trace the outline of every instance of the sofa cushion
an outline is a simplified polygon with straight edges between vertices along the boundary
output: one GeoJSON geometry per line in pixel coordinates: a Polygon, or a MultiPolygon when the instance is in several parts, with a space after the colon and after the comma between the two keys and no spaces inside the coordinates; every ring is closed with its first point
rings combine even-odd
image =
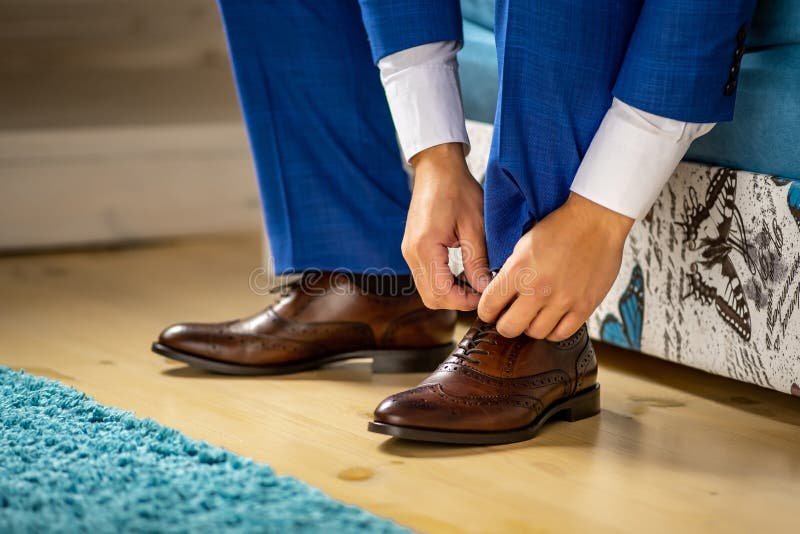
{"type": "MultiPolygon", "coordinates": [[[[800,0],[759,0],[749,33],[747,43],[747,47],[761,47],[782,44],[800,43],[800,0]]],[[[494,0],[461,0],[462,15],[465,20],[491,30],[494,28],[494,0]]]]}
{"type": "Polygon", "coordinates": [[[708,134],[700,138],[691,147],[685,159],[791,178],[800,179],[800,150],[797,145],[800,127],[800,44],[765,49],[745,54],[742,61],[734,120],[728,123],[720,123],[708,134]]]}
{"type": "Polygon", "coordinates": [[[492,123],[494,119],[498,87],[497,59],[493,32],[483,26],[464,20],[464,45],[458,56],[463,99],[466,117],[473,120],[492,123]]]}
{"type": "Polygon", "coordinates": [[[800,44],[800,0],[759,0],[748,34],[747,46],[752,48],[787,44],[800,44]]]}
{"type": "Polygon", "coordinates": [[[494,0],[460,0],[463,19],[486,29],[493,31],[494,27],[494,0]]]}

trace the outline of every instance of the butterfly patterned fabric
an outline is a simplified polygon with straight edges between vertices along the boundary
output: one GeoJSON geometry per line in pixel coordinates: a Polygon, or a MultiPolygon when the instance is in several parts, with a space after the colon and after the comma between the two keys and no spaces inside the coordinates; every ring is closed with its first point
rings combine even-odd
{"type": "Polygon", "coordinates": [[[685,231],[684,242],[690,250],[701,250],[702,259],[690,264],[691,273],[687,273],[689,289],[688,295],[705,305],[713,303],[720,316],[745,340],[750,340],[751,328],[749,309],[740,280],[730,257],[730,253],[739,253],[745,260],[752,272],[750,253],[741,213],[735,203],[736,172],[729,169],[718,169],[712,177],[703,203],[698,203],[696,190],[690,185],[688,198],[684,199],[683,214],[679,223],[685,231]],[[718,269],[716,278],[721,280],[722,288],[708,283],[702,272],[714,269],[718,269]]]}
{"type": "Polygon", "coordinates": [[[800,396],[800,287],[800,182],[777,177],[685,162],[680,165],[648,215],[634,226],[626,244],[621,273],[609,294],[589,321],[590,335],[607,342],[740,380],[800,396]]]}

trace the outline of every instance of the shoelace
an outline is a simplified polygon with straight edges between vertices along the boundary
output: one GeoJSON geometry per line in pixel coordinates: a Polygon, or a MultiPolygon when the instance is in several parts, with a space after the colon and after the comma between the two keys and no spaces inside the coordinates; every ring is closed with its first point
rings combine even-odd
{"type": "Polygon", "coordinates": [[[463,359],[474,364],[481,364],[480,360],[471,356],[473,354],[480,354],[489,355],[488,350],[478,347],[481,343],[485,343],[493,345],[497,345],[497,341],[493,336],[499,335],[494,324],[484,323],[467,343],[461,348],[465,349],[458,355],[463,359]]]}

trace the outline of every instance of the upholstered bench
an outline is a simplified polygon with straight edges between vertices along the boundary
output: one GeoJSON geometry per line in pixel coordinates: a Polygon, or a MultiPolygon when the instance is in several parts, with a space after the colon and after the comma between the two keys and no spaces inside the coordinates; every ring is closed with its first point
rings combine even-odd
{"type": "MultiPolygon", "coordinates": [[[[718,374],[800,396],[800,0],[761,0],[752,23],[738,81],[737,105],[734,122],[721,124],[694,144],[647,216],[636,224],[627,242],[620,277],[589,323],[590,332],[596,339],[718,374]]],[[[497,92],[496,54],[494,49],[492,0],[462,0],[466,44],[459,56],[464,101],[473,145],[473,161],[486,161],[497,92]]]]}

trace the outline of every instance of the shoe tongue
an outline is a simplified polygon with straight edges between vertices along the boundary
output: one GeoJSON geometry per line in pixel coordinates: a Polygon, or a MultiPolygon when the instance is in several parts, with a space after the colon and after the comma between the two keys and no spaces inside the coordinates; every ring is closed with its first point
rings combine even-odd
{"type": "Polygon", "coordinates": [[[330,273],[316,272],[302,272],[304,273],[283,275],[278,277],[277,284],[272,288],[271,292],[276,293],[280,293],[282,297],[292,296],[298,292],[306,293],[310,295],[321,294],[329,289],[332,284],[332,278],[330,273]]]}
{"type": "MultiPolygon", "coordinates": [[[[445,361],[445,363],[461,363],[467,365],[474,366],[469,362],[470,358],[464,358],[465,352],[470,349],[492,349],[497,342],[491,343],[494,339],[502,340],[506,339],[495,333],[488,332],[486,330],[495,326],[477,319],[470,328],[458,344],[456,348],[453,352],[445,361]]],[[[478,358],[481,356],[476,354],[472,357],[478,358]]]]}
{"type": "Polygon", "coordinates": [[[276,282],[270,290],[270,293],[279,293],[282,295],[290,292],[303,282],[303,274],[289,274],[287,275],[281,275],[277,276],[276,282]]]}
{"type": "Polygon", "coordinates": [[[502,336],[496,331],[496,327],[494,323],[488,323],[481,321],[477,321],[473,325],[474,331],[472,334],[472,339],[475,345],[485,341],[493,341],[496,343],[501,343],[507,339],[502,336]]]}
{"type": "Polygon", "coordinates": [[[303,295],[311,294],[308,287],[305,284],[303,275],[290,275],[292,276],[281,277],[278,284],[270,291],[273,293],[278,293],[277,299],[270,307],[273,312],[284,318],[289,318],[293,316],[297,307],[302,305],[301,303],[303,295]]]}
{"type": "Polygon", "coordinates": [[[475,348],[487,350],[495,354],[504,352],[505,348],[511,345],[518,343],[521,339],[528,341],[530,340],[524,334],[516,338],[507,338],[497,333],[495,324],[483,322],[479,318],[473,324],[465,336],[459,344],[463,351],[469,348],[475,348]]]}

